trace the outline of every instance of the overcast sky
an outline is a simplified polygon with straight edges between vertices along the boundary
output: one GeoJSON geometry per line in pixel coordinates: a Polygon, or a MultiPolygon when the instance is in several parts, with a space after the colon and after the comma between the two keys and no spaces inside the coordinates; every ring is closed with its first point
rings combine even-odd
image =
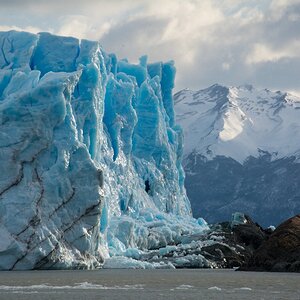
{"type": "Polygon", "coordinates": [[[300,94],[300,0],[111,0],[107,1],[103,0],[0,0],[0,30],[18,29],[34,32],[47,31],[61,35],[71,35],[80,38],[99,40],[107,52],[114,52],[121,58],[126,57],[133,62],[137,62],[140,55],[148,54],[149,61],[174,60],[177,68],[176,91],[183,88],[198,89],[217,83],[227,85],[240,85],[249,83],[261,88],[267,88],[278,90],[294,91],[300,94]]]}

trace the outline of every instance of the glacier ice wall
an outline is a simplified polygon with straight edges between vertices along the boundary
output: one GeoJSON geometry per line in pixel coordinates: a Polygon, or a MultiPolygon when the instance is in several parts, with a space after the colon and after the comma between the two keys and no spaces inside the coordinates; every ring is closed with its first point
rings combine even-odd
{"type": "Polygon", "coordinates": [[[105,53],[98,42],[55,36],[48,33],[32,34],[21,31],[0,32],[0,215],[0,269],[67,268],[88,268],[99,264],[103,258],[113,255],[121,255],[131,248],[152,249],[176,242],[180,235],[199,226],[191,217],[190,205],[183,186],[184,176],[181,164],[182,148],[182,130],[175,124],[172,94],[175,73],[174,62],[147,64],[147,57],[142,57],[139,64],[134,65],[125,60],[117,60],[115,55],[105,53]]]}

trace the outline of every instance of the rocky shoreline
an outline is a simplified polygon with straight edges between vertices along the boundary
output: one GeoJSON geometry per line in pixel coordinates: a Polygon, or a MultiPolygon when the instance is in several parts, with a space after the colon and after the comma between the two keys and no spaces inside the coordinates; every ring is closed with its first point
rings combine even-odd
{"type": "Polygon", "coordinates": [[[262,228],[259,224],[255,223],[250,217],[241,213],[234,213],[231,221],[209,225],[205,231],[193,234],[182,235],[176,244],[169,244],[163,247],[146,251],[138,251],[130,248],[123,256],[117,256],[109,258],[104,264],[103,268],[146,268],[174,268],[178,269],[187,268],[233,268],[240,271],[267,271],[290,272],[300,272],[300,214],[294,217],[281,224],[276,230],[273,226],[266,229],[262,228]]]}
{"type": "Polygon", "coordinates": [[[234,220],[231,222],[226,222],[218,224],[212,226],[215,235],[223,237],[221,244],[217,243],[209,247],[202,248],[204,256],[217,262],[219,267],[228,268],[236,268],[241,271],[262,271],[285,272],[300,272],[300,215],[296,215],[281,224],[276,228],[263,229],[260,225],[252,221],[250,217],[244,215],[244,219],[239,223],[234,224],[234,220]]]}
{"type": "Polygon", "coordinates": [[[182,236],[181,240],[178,244],[169,246],[141,254],[138,260],[143,263],[155,265],[155,268],[166,268],[170,267],[178,269],[183,268],[234,268],[239,271],[261,271],[284,272],[300,272],[300,214],[284,222],[276,228],[272,226],[266,229],[262,228],[259,224],[255,223],[250,217],[241,213],[234,213],[231,221],[210,225],[208,230],[204,233],[182,236]]]}

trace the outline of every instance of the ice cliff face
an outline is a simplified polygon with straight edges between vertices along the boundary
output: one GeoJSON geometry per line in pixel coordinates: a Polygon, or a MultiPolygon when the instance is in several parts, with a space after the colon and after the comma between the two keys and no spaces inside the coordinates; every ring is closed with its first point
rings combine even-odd
{"type": "Polygon", "coordinates": [[[27,32],[0,32],[0,242],[0,269],[64,268],[69,267],[91,267],[99,264],[104,257],[127,254],[129,249],[155,249],[176,241],[183,233],[200,228],[196,221],[190,218],[190,205],[183,186],[184,174],[181,166],[182,146],[182,136],[180,128],[175,125],[172,94],[175,70],[172,62],[166,63],[147,64],[147,57],[141,57],[139,65],[133,65],[124,60],[118,61],[116,56],[105,53],[97,43],[68,37],[59,37],[44,33],[36,35],[27,32]]]}
{"type": "Polygon", "coordinates": [[[184,162],[186,174],[186,186],[195,217],[200,215],[210,222],[214,222],[229,219],[231,214],[236,211],[240,211],[250,214],[256,221],[265,226],[275,225],[300,212],[300,188],[298,180],[300,173],[300,148],[299,144],[300,136],[300,124],[299,119],[300,99],[290,94],[265,90],[258,90],[251,86],[229,87],[215,85],[206,89],[197,91],[183,90],[174,96],[176,106],[177,120],[184,130],[185,139],[184,152],[184,162]]]}

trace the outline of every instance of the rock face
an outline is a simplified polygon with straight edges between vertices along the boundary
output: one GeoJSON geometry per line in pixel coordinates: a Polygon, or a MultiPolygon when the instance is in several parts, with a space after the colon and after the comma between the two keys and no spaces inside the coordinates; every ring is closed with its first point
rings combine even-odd
{"type": "Polygon", "coordinates": [[[174,84],[175,70],[173,62],[165,63],[147,64],[147,57],[142,57],[139,65],[133,65],[124,60],[118,61],[115,55],[105,53],[99,43],[67,37],[54,36],[47,33],[34,34],[11,31],[0,33],[0,262],[0,269],[71,268],[92,267],[98,264],[106,257],[113,255],[123,255],[127,248],[146,249],[163,247],[173,242],[186,231],[201,231],[202,227],[191,216],[190,205],[183,186],[184,174],[181,164],[182,148],[182,130],[175,124],[172,94],[174,84]]]}
{"type": "Polygon", "coordinates": [[[277,271],[281,272],[285,271],[294,272],[300,272],[300,215],[297,215],[289,219],[280,225],[260,247],[255,251],[248,264],[241,269],[245,270],[266,271],[277,271]]]}
{"type": "Polygon", "coordinates": [[[184,158],[183,162],[186,173],[185,184],[195,217],[204,217],[210,224],[230,219],[232,212],[241,211],[247,214],[264,227],[276,225],[300,212],[300,187],[298,179],[300,175],[300,149],[299,145],[300,135],[299,119],[300,99],[290,94],[265,90],[258,90],[250,86],[228,87],[215,85],[206,89],[198,91],[183,90],[174,95],[177,120],[184,130],[184,158]]]}
{"type": "Polygon", "coordinates": [[[230,222],[224,222],[213,225],[211,225],[211,231],[209,236],[215,238],[215,243],[201,248],[204,257],[216,263],[219,268],[234,268],[241,267],[248,263],[249,260],[252,256],[256,249],[260,247],[263,242],[267,239],[270,234],[270,230],[265,230],[256,223],[254,223],[250,217],[246,215],[238,213],[233,214],[234,217],[237,214],[243,217],[243,222],[237,223],[234,219],[230,222]]]}

